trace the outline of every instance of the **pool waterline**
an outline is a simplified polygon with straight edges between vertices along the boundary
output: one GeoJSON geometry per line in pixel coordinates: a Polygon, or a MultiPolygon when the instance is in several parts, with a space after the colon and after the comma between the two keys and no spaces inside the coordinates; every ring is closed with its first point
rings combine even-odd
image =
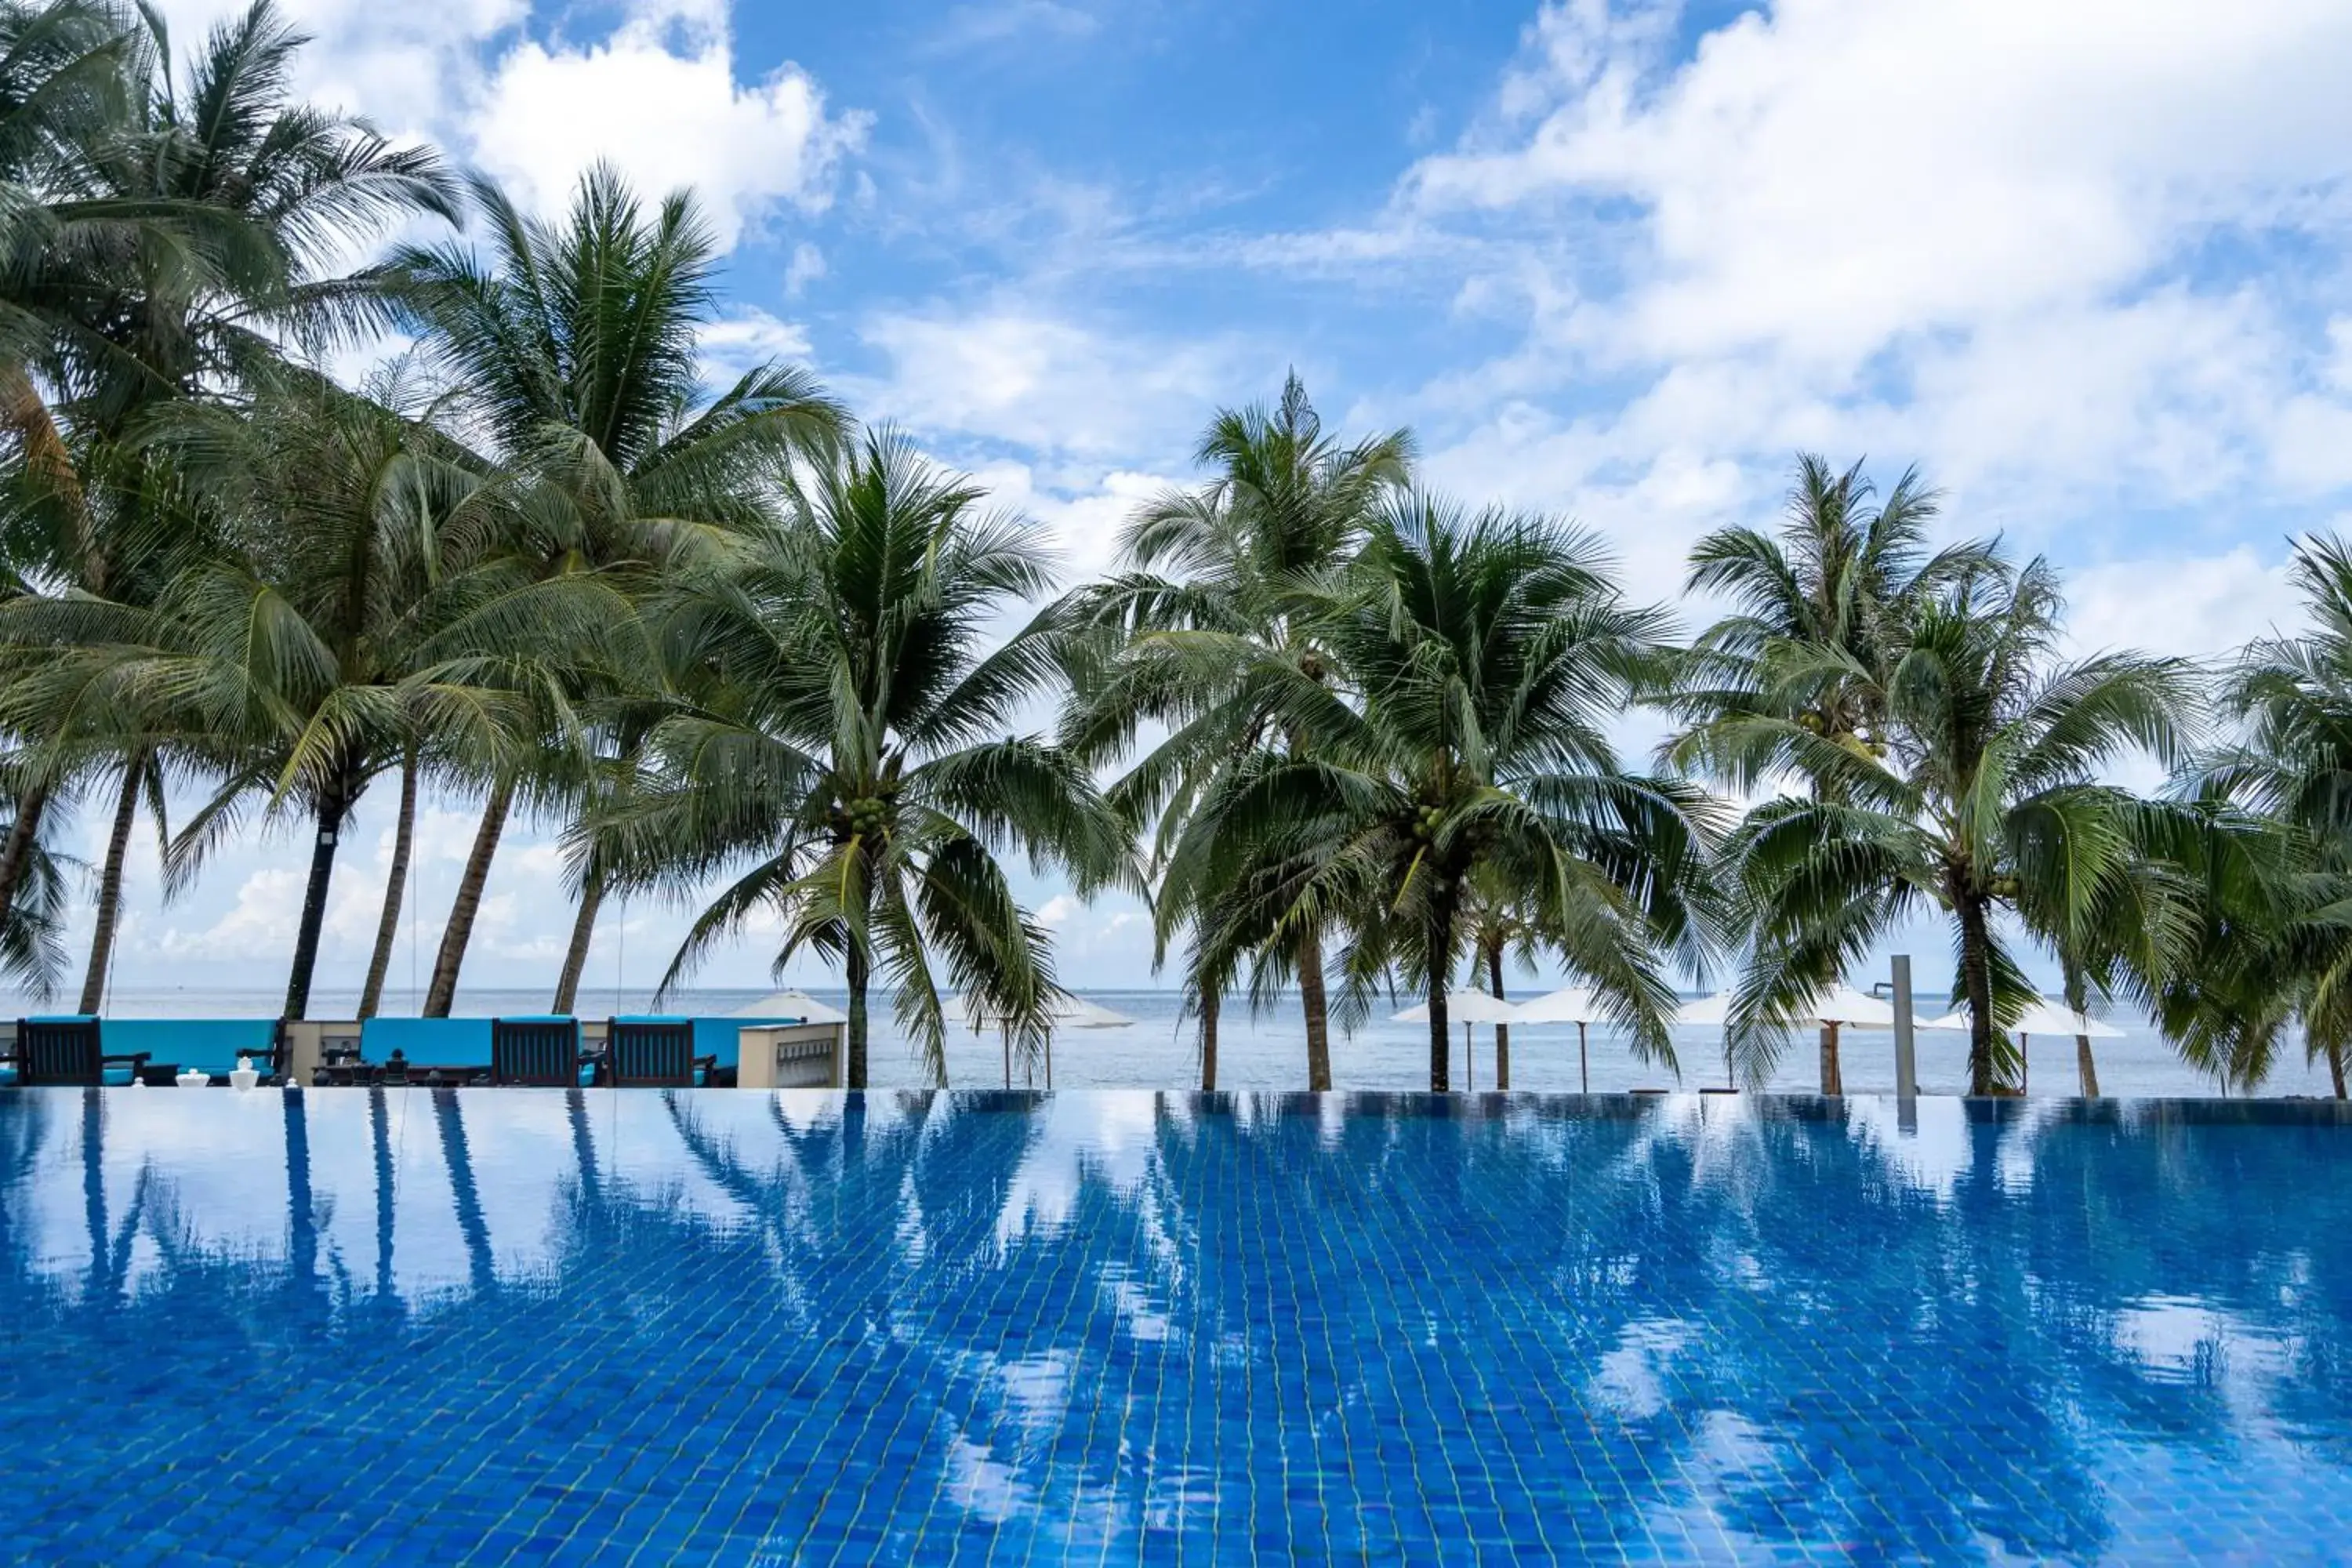
{"type": "Polygon", "coordinates": [[[1654,1558],[2305,1555],[2352,1525],[2352,1388],[2334,1370],[2351,1321],[2352,1115],[2329,1102],[1238,1094],[409,1090],[0,1093],[0,1441],[35,1459],[0,1505],[0,1531],[34,1556],[208,1552],[230,1562],[316,1546],[369,1562],[414,1559],[1089,1561],[1644,1555],[1654,1558]],[[126,1493],[110,1476],[170,1476],[126,1493]]]}

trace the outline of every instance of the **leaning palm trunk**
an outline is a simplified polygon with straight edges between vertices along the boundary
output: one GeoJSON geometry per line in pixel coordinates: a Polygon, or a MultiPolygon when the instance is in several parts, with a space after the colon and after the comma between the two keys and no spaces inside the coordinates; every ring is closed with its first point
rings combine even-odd
{"type": "Polygon", "coordinates": [[[49,795],[48,785],[37,783],[27,786],[18,798],[16,814],[5,840],[0,840],[0,926],[4,926],[13,911],[14,900],[22,882],[49,795]]]}
{"type": "Polygon", "coordinates": [[[512,804],[514,783],[503,778],[494,784],[460,880],[436,962],[422,1015],[430,1017],[447,1017],[454,1004],[459,972],[502,830],[512,804]]]}
{"type": "Polygon", "coordinates": [[[1328,1003],[1319,932],[1309,928],[1300,936],[1297,959],[1307,1039],[1308,1088],[1309,1091],[1328,1091],[1332,1086],[1328,1036],[1328,1003]]]}
{"type": "Polygon", "coordinates": [[[1833,1021],[1821,1025],[1819,1035],[1821,1094],[1825,1097],[1841,1097],[1843,1093],[1840,1025],[1833,1021]]]}
{"type": "Polygon", "coordinates": [[[1994,1094],[1994,1056],[1990,940],[1985,907],[1976,897],[1963,890],[1954,900],[1961,928],[1961,964],[1964,991],[1970,1015],[1970,1042],[1969,1058],[1971,1096],[1994,1094]]]}
{"type": "Polygon", "coordinates": [[[413,751],[404,757],[399,810],[392,859],[379,925],[357,1014],[362,1021],[373,1017],[377,1013],[396,937],[411,857],[418,790],[418,761],[413,751]]]}
{"type": "Polygon", "coordinates": [[[2347,1075],[2344,1047],[2341,1043],[2330,1042],[2326,1052],[2330,1071],[2334,1096],[2340,1100],[2347,1099],[2347,1075]]]}
{"type": "Polygon", "coordinates": [[[584,879],[579,907],[551,1009],[555,1014],[568,1016],[573,1008],[605,888],[602,875],[591,868],[584,879]]]}
{"type": "Polygon", "coordinates": [[[1216,1092],[1218,1062],[1218,1031],[1221,997],[1213,991],[1203,993],[1200,1003],[1201,1087],[1202,1093],[1216,1092]]]}
{"type": "Polygon", "coordinates": [[[334,862],[344,820],[355,790],[349,770],[339,770],[320,790],[314,810],[316,832],[282,1017],[291,1021],[306,1017],[334,862]]]}
{"type": "MultiPolygon", "coordinates": [[[[2092,1045],[2088,1036],[2078,1035],[2075,1038],[2081,1094],[2085,1098],[2098,1098],[2100,1094],[2092,1045]]],[[[2338,1097],[2342,1098],[2342,1087],[2339,1076],[2338,1097]]]]}
{"type": "Polygon", "coordinates": [[[79,1010],[87,1016],[98,1013],[103,1001],[108,970],[119,924],[124,862],[142,792],[145,761],[143,753],[135,752],[125,762],[117,811],[111,826],[99,886],[90,950],[79,1010]]]}

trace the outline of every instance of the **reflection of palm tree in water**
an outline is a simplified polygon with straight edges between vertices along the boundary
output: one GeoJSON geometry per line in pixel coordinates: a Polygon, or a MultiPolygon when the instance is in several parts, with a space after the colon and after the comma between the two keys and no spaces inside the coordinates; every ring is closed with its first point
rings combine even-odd
{"type": "MultiPolygon", "coordinates": [[[[2352,1196],[2309,1181],[2334,1131],[1972,1122],[1968,1159],[1942,1202],[1856,1125],[1774,1117],[1722,1127],[1661,1107],[1633,1117],[1318,1115],[1271,1099],[1216,1114],[1162,1102],[1137,1164],[1108,1166],[1088,1140],[1055,1223],[1006,1224],[1024,1157],[1069,1146],[1046,1111],[940,1095],[877,1098],[751,1153],[740,1099],[675,1095],[667,1109],[685,1154],[746,1216],[716,1219],[598,1167],[585,1096],[569,1100],[577,1207],[529,1313],[419,1307],[420,1331],[445,1319],[467,1353],[414,1361],[409,1335],[283,1334],[278,1266],[195,1238],[162,1153],[132,1211],[163,1248],[135,1298],[123,1292],[124,1222],[107,1208],[101,1124],[43,1172],[40,1121],[69,1134],[71,1102],[58,1095],[0,1100],[0,1310],[39,1352],[0,1374],[4,1390],[47,1367],[119,1364],[122,1344],[247,1332],[269,1353],[222,1385],[222,1398],[257,1408],[377,1358],[401,1357],[359,1432],[319,1438],[327,1467],[381,1464],[382,1436],[456,1409],[519,1465],[567,1465],[595,1420],[676,1367],[679,1337],[727,1333],[728,1404],[776,1415],[749,1448],[714,1449],[737,1415],[681,1415],[677,1451],[769,1468],[778,1542],[828,1504],[804,1476],[833,1475],[884,1406],[916,1402],[892,1423],[925,1433],[902,1495],[937,1492],[1003,1542],[1118,1540],[1269,1500],[1246,1448],[1195,1412],[1283,1399],[1286,1461],[1322,1477],[1326,1548],[1348,1555],[1404,1533],[1383,1508],[1426,1505],[1381,1458],[1383,1445],[1438,1419],[1458,1474],[1597,1479],[1579,1512],[1585,1541],[1658,1531],[1661,1515],[1706,1515],[1739,1541],[1838,1546],[1862,1557],[1939,1557],[1975,1539],[2015,1555],[2093,1557],[2119,1548],[2093,1462],[2126,1449],[2173,1456],[2278,1441],[2246,1424],[2250,1387],[2273,1424],[2342,1431],[2348,1396],[2324,1349],[2352,1339],[2352,1263],[2332,1243],[2352,1219],[2352,1196]],[[2318,1358],[2254,1370],[2220,1363],[2203,1388],[2134,1350],[2127,1308],[2167,1294],[2192,1298],[2318,1358]],[[103,1321],[31,1269],[38,1242],[20,1220],[29,1183],[79,1175],[95,1247],[87,1299],[118,1302],[103,1321]],[[524,1394],[466,1400],[481,1365],[509,1367],[524,1394]],[[550,1344],[550,1323],[595,1324],[597,1355],[550,1344]],[[2303,1201],[2250,1207],[2233,1195],[2288,1189],[2304,1172],[2303,1201]]],[[[494,1262],[457,1095],[433,1101],[478,1292],[494,1262]]],[[[389,1099],[373,1100],[378,1293],[390,1300],[394,1176],[389,1099]]],[[[157,1435],[140,1408],[58,1434],[68,1451],[120,1459],[157,1435]]],[[[289,1242],[305,1203],[331,1214],[331,1186],[305,1195],[311,1118],[286,1129],[289,1242]]]]}
{"type": "Polygon", "coordinates": [[[440,1140],[448,1172],[457,1223],[467,1252],[471,1282],[476,1295],[488,1295],[497,1285],[494,1257],[476,1182],[456,1089],[431,1089],[440,1140]]]}

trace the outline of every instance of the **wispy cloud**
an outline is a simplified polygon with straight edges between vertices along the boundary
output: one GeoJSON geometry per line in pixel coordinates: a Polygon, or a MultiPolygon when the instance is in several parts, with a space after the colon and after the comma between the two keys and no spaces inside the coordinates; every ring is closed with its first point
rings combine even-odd
{"type": "Polygon", "coordinates": [[[996,0],[992,3],[964,4],[950,7],[929,47],[942,52],[1003,44],[1018,39],[1049,38],[1074,39],[1091,36],[1100,29],[1100,18],[1090,11],[1055,0],[996,0]]]}

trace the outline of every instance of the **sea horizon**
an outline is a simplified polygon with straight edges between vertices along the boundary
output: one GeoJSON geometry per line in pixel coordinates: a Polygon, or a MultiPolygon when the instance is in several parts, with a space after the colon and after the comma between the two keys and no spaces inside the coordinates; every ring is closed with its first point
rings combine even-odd
{"type": "MultiPolygon", "coordinates": [[[[1055,1088],[1189,1090],[1200,1086],[1196,1034],[1176,986],[1076,986],[1072,992],[1134,1020],[1122,1027],[1061,1032],[1055,1040],[1055,1088]]],[[[1265,1009],[1230,1001],[1221,1020],[1218,1088],[1237,1090],[1296,1090],[1305,1087],[1304,1039],[1293,991],[1265,1009]]],[[[2125,1035],[2094,1042],[2103,1093],[2116,1098],[2202,1098],[2224,1093],[2211,1079],[2188,1067],[2143,1017],[2117,1011],[2101,1015],[2125,1035]]],[[[1726,1084],[1719,1031],[1685,1026],[1672,1031],[1678,1070],[1634,1058],[1622,1037],[1597,1025],[1589,1031],[1589,1082],[1592,1092],[1712,1088],[1726,1084]]],[[[1333,1027],[1335,1089],[1408,1091],[1427,1085],[1426,1026],[1396,1022],[1382,1014],[1351,1031],[1333,1027]]],[[[125,987],[110,996],[104,1014],[127,1018],[274,1017],[283,998],[278,988],[184,985],[125,987]]],[[[582,1018],[648,1012],[724,1016],[782,986],[693,986],[676,989],[656,1007],[649,989],[585,986],[572,1009],[582,1018]]],[[[1512,1032],[1512,1089],[1538,1092],[1577,1092],[1582,1083],[1573,1026],[1517,1026],[1512,1032]]],[[[885,998],[875,998],[870,1082],[878,1089],[930,1087],[911,1041],[885,998]]],[[[1841,1051],[1844,1087],[1850,1095],[1893,1094],[1895,1083],[1891,1033],[1847,1030],[1841,1051]]],[[[1004,1070],[999,1039],[951,1024],[947,1042],[949,1088],[1001,1087],[1004,1070]]],[[[1921,1031],[1916,1037],[1921,1092],[1956,1095],[1966,1089],[1965,1037],[1945,1031],[1921,1031]]],[[[2029,1043],[2028,1097],[2070,1097],[2078,1091],[2074,1039],[2033,1037],[2029,1043]]],[[[464,1017],[546,1013],[546,987],[461,987],[455,1013],[464,1017]]],[[[2325,1065],[2305,1063],[2298,1042],[2288,1047],[2254,1098],[2333,1095],[2325,1065]]],[[[1793,1036],[1765,1088],[1771,1092],[1807,1094],[1818,1089],[1818,1057],[1811,1035],[1793,1036]]],[[[1458,1088],[1494,1089],[1494,1033],[1477,1026],[1475,1061],[1465,1075],[1460,1031],[1454,1036],[1453,1076],[1458,1088]]],[[[357,987],[324,984],[315,991],[309,1016],[324,1020],[355,1016],[357,987]]],[[[1,1016],[63,1012],[65,1005],[0,992],[1,1016]]],[[[415,1016],[421,992],[387,988],[380,1011],[385,1016],[415,1016]]],[[[845,1005],[844,988],[814,984],[797,987],[820,1001],[845,1005]]],[[[1015,1064],[1013,1084],[1031,1082],[1015,1064]]]]}

